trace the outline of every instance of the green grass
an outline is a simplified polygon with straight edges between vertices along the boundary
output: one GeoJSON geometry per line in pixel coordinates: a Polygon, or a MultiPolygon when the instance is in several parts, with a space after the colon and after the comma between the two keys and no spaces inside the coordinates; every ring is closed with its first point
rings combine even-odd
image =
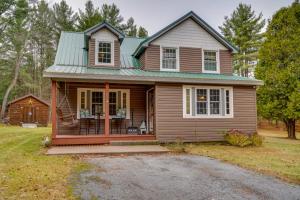
{"type": "Polygon", "coordinates": [[[175,144],[169,145],[169,148],[175,151],[182,151],[193,154],[206,156],[218,159],[249,169],[275,176],[289,182],[300,184],[300,140],[293,140],[287,139],[284,132],[260,130],[259,133],[266,138],[262,147],[236,147],[221,143],[210,143],[188,144],[175,144]]]}
{"type": "Polygon", "coordinates": [[[70,174],[78,172],[87,166],[78,159],[79,158],[68,156],[48,156],[44,154],[46,150],[41,144],[43,138],[50,135],[51,129],[47,128],[28,129],[10,126],[11,127],[0,126],[0,198],[7,199],[66,199],[73,199],[72,193],[68,181],[70,174]]]}

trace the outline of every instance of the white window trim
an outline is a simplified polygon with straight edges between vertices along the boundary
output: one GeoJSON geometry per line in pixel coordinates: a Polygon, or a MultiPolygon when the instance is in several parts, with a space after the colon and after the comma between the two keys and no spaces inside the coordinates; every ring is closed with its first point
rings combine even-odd
{"type": "MultiPolygon", "coordinates": [[[[85,92],[85,108],[87,105],[87,90],[89,90],[92,92],[103,92],[103,111],[105,114],[105,90],[102,88],[77,88],[77,119],[80,119],[80,112],[81,100],[80,96],[81,92],[85,92]]],[[[109,92],[114,92],[121,91],[121,94],[126,93],[126,119],[130,119],[130,89],[109,89],[109,92]]],[[[91,110],[92,102],[91,103],[92,99],[90,96],[90,106],[89,110],[91,110]]],[[[121,95],[121,104],[123,104],[123,95],[121,95]]]]}
{"type": "Polygon", "coordinates": [[[97,40],[95,46],[95,65],[108,66],[114,66],[114,41],[110,40],[97,40]],[[98,62],[99,45],[99,44],[100,42],[109,43],[111,43],[111,63],[104,63],[98,62]]]}
{"type": "Polygon", "coordinates": [[[179,47],[177,46],[160,46],[160,71],[169,71],[178,72],[180,71],[180,67],[179,60],[180,62],[179,53],[179,47]],[[162,63],[163,53],[163,48],[175,48],[176,50],[176,69],[167,69],[163,68],[162,64],[163,62],[162,63]]]}
{"type": "Polygon", "coordinates": [[[209,73],[220,74],[220,54],[219,49],[202,49],[202,73],[209,73]],[[215,51],[216,53],[217,69],[217,71],[205,70],[204,61],[204,51],[215,51]]]}
{"type": "MultiPolygon", "coordinates": [[[[215,118],[233,118],[234,116],[234,111],[233,106],[234,108],[233,99],[233,87],[225,86],[226,87],[220,86],[209,86],[189,85],[184,85],[183,88],[183,118],[208,118],[206,119],[215,118]],[[200,89],[207,89],[208,91],[207,95],[208,99],[210,98],[209,95],[209,90],[212,89],[224,89],[224,93],[226,93],[226,90],[229,90],[230,100],[229,98],[230,114],[226,114],[226,94],[224,100],[225,110],[225,114],[223,117],[220,112],[220,114],[210,114],[210,100],[208,100],[207,114],[202,114],[204,115],[198,114],[197,114],[195,109],[195,116],[192,115],[193,111],[192,110],[193,106],[192,105],[192,94],[191,94],[190,101],[190,114],[186,114],[186,89],[190,89],[190,90],[192,93],[192,88],[195,88],[195,90],[200,89]]],[[[221,95],[220,97],[220,107],[222,103],[221,100],[221,95]]],[[[197,98],[195,94],[195,103],[197,98]]]]}

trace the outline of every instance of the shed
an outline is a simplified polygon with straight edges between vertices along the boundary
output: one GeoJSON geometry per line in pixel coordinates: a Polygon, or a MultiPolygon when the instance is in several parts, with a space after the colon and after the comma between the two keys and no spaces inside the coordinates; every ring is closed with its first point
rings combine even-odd
{"type": "Polygon", "coordinates": [[[45,101],[31,94],[29,94],[22,97],[16,99],[8,103],[8,111],[9,123],[13,125],[31,124],[34,123],[38,125],[39,126],[47,126],[49,117],[49,104],[45,101]]]}

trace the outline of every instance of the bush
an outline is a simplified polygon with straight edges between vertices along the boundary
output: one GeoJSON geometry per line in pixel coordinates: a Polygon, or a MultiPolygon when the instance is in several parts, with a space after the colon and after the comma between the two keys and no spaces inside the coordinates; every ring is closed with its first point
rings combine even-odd
{"type": "Polygon", "coordinates": [[[239,130],[234,129],[229,131],[225,134],[225,140],[230,144],[234,146],[244,147],[247,146],[261,146],[263,142],[263,137],[255,133],[251,135],[249,135],[239,130]]]}
{"type": "Polygon", "coordinates": [[[262,137],[264,136],[261,136],[256,133],[255,133],[251,135],[250,138],[251,141],[253,146],[262,146],[264,138],[262,137]]]}

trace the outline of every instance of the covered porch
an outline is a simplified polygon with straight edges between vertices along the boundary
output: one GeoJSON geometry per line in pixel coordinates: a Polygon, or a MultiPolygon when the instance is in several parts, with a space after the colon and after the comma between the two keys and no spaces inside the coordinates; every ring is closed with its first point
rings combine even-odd
{"type": "Polygon", "coordinates": [[[56,80],[52,80],[52,134],[52,145],[59,145],[86,144],[106,144],[112,141],[118,141],[155,140],[155,88],[153,84],[136,84],[132,83],[128,84],[122,83],[104,82],[100,83],[90,82],[77,82],[56,80]]]}

